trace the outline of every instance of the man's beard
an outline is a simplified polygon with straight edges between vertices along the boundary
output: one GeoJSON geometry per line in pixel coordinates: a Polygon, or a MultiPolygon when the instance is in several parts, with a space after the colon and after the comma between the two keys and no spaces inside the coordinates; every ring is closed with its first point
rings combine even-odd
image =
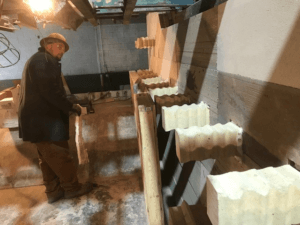
{"type": "Polygon", "coordinates": [[[63,56],[59,55],[55,57],[58,61],[60,61],[62,57],[63,56]]]}

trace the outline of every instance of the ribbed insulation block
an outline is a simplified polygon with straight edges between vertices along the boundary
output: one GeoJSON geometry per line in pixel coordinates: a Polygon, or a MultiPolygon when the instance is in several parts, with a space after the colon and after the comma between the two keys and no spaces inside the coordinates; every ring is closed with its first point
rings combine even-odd
{"type": "Polygon", "coordinates": [[[159,76],[155,73],[152,72],[154,71],[144,70],[138,70],[137,73],[140,79],[146,79],[158,77],[159,76]]]}
{"type": "Polygon", "coordinates": [[[187,128],[193,126],[197,126],[201,127],[210,124],[210,121],[209,106],[203,102],[199,103],[201,104],[195,104],[179,106],[175,105],[171,107],[167,107],[163,106],[162,109],[162,125],[165,131],[169,131],[178,128],[187,128]]]}
{"type": "Polygon", "coordinates": [[[179,95],[171,95],[155,96],[156,110],[157,113],[160,114],[161,114],[161,109],[163,106],[167,107],[171,107],[175,105],[181,106],[185,104],[189,104],[190,102],[190,97],[186,96],[182,94],[177,94],[179,95]]]}
{"type": "Polygon", "coordinates": [[[150,87],[149,92],[154,102],[154,97],[157,96],[170,95],[177,94],[178,92],[178,86],[174,87],[162,88],[158,88],[152,89],[150,87]]]}
{"type": "Polygon", "coordinates": [[[154,78],[158,76],[157,74],[146,74],[142,75],[139,75],[139,78],[143,80],[144,79],[154,78]]]}
{"type": "Polygon", "coordinates": [[[135,47],[138,49],[150,48],[155,46],[155,39],[151,39],[148,37],[140,37],[142,38],[138,38],[135,42],[135,47]]]}
{"type": "Polygon", "coordinates": [[[155,77],[153,78],[143,79],[142,82],[147,85],[152,84],[160,83],[163,82],[162,78],[160,77],[155,77]]]}
{"type": "Polygon", "coordinates": [[[168,81],[166,82],[163,81],[159,83],[150,84],[146,85],[148,84],[141,83],[139,84],[139,88],[141,92],[144,92],[150,89],[162,88],[166,88],[170,86],[169,82],[168,81]]]}
{"type": "Polygon", "coordinates": [[[270,167],[258,170],[253,169],[243,172],[231,172],[220,175],[209,175],[207,178],[207,213],[213,225],[257,225],[295,225],[300,223],[300,173],[295,169],[289,165],[285,165],[276,168],[270,167]]]}
{"type": "Polygon", "coordinates": [[[239,127],[231,122],[224,125],[220,124],[213,125],[215,126],[206,125],[202,127],[196,126],[192,126],[187,129],[183,129],[179,128],[175,129],[176,151],[177,156],[180,162],[184,163],[190,161],[200,161],[211,158],[214,159],[231,156],[238,155],[240,156],[242,153],[242,137],[243,129],[239,127]]]}

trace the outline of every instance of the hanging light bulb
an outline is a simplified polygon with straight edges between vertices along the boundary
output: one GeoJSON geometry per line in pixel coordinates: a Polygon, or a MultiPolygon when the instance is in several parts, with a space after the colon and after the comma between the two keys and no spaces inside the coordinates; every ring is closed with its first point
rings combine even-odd
{"type": "Polygon", "coordinates": [[[27,0],[23,2],[28,3],[34,13],[36,12],[40,12],[49,11],[53,9],[53,1],[51,0],[27,0]]]}

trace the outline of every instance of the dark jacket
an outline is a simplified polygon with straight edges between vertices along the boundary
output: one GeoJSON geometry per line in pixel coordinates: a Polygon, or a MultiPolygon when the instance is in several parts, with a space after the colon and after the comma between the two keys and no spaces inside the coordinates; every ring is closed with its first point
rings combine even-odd
{"type": "Polygon", "coordinates": [[[18,115],[19,119],[19,137],[25,141],[29,141],[34,143],[44,141],[63,141],[69,139],[69,112],[72,108],[72,104],[66,97],[66,93],[63,87],[61,76],[61,65],[59,61],[47,52],[46,52],[44,48],[39,48],[39,51],[32,56],[27,62],[24,69],[22,77],[20,93],[20,102],[18,115]]]}

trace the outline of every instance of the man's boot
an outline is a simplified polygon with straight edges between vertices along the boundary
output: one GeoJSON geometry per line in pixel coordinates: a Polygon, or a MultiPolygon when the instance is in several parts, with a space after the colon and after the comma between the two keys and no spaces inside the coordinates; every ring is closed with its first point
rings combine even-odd
{"type": "Polygon", "coordinates": [[[46,193],[48,201],[49,204],[53,203],[59,200],[64,197],[64,193],[63,189],[59,188],[61,189],[59,190],[55,193],[46,193]]]}
{"type": "Polygon", "coordinates": [[[65,191],[64,193],[64,197],[65,199],[69,199],[77,197],[79,197],[88,193],[93,190],[93,186],[92,184],[87,182],[88,183],[82,184],[81,183],[79,189],[75,190],[77,191],[65,191]]]}

